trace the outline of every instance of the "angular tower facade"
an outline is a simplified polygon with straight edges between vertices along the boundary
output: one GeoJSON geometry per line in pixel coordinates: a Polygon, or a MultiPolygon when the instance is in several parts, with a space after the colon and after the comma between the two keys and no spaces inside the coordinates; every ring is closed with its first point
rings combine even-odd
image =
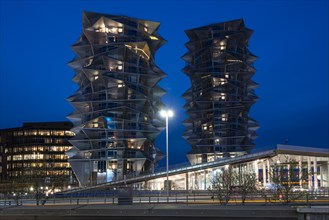
{"type": "Polygon", "coordinates": [[[184,122],[186,129],[183,136],[191,146],[192,150],[187,155],[190,163],[194,164],[208,162],[225,157],[232,157],[250,152],[254,146],[253,141],[257,136],[255,131],[258,127],[257,123],[249,115],[249,110],[252,105],[257,99],[254,90],[257,84],[251,80],[256,71],[252,65],[256,58],[248,49],[248,41],[253,31],[245,27],[243,20],[241,19],[227,22],[214,24],[185,31],[190,40],[186,45],[188,51],[182,58],[187,64],[183,71],[191,80],[191,86],[183,95],[186,101],[185,108],[189,117],[184,122]]]}
{"type": "Polygon", "coordinates": [[[157,67],[154,60],[155,52],[166,42],[157,32],[160,23],[121,16],[84,12],[82,20],[82,33],[79,39],[72,47],[77,56],[68,64],[76,72],[73,80],[79,87],[75,94],[67,99],[76,110],[67,117],[73,122],[74,126],[73,130],[77,135],[69,141],[75,146],[68,153],[71,166],[82,186],[92,185],[130,177],[152,172],[157,161],[163,157],[162,153],[157,150],[154,143],[156,137],[165,126],[163,119],[159,118],[159,109],[165,108],[160,98],[166,92],[156,84],[167,75],[157,67]]]}

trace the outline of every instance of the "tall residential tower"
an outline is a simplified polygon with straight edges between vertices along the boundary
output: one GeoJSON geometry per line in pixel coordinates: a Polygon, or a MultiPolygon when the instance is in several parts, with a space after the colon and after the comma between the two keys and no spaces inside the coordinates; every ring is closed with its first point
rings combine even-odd
{"type": "Polygon", "coordinates": [[[76,72],[73,80],[79,87],[76,93],[67,99],[76,110],[68,118],[73,122],[74,126],[73,130],[77,135],[70,141],[75,147],[67,153],[70,157],[69,161],[81,185],[93,185],[99,183],[122,179],[146,173],[152,172],[156,163],[164,155],[155,148],[154,139],[164,127],[163,119],[159,119],[159,110],[165,106],[161,101],[161,96],[165,94],[164,90],[156,84],[167,75],[157,67],[154,60],[155,52],[166,42],[157,32],[160,23],[121,16],[84,12],[82,20],[83,27],[81,37],[72,47],[77,57],[68,64],[76,72]]]}
{"type": "Polygon", "coordinates": [[[190,78],[192,86],[185,92],[183,96],[186,100],[185,108],[189,117],[184,123],[186,127],[184,137],[193,149],[186,155],[192,164],[208,162],[224,157],[232,157],[249,152],[254,146],[253,141],[257,136],[255,131],[258,127],[257,123],[249,115],[249,111],[252,104],[258,99],[254,92],[254,88],[258,85],[251,79],[256,71],[252,65],[256,58],[248,49],[248,41],[253,32],[251,29],[246,28],[242,19],[222,23],[218,23],[185,31],[190,40],[186,45],[188,51],[182,58],[188,63],[182,71],[190,78]]]}

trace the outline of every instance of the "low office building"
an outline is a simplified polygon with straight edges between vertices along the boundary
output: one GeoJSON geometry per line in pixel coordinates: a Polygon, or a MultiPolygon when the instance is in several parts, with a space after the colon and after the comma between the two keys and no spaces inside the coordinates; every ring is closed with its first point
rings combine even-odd
{"type": "MultiPolygon", "coordinates": [[[[306,147],[287,145],[279,145],[274,149],[241,156],[224,158],[214,161],[206,163],[201,163],[193,165],[183,166],[169,170],[169,180],[173,189],[178,190],[204,190],[211,189],[214,177],[219,173],[231,167],[233,172],[241,174],[252,174],[256,176],[256,183],[259,188],[266,188],[275,183],[273,174],[278,173],[278,168],[284,171],[287,180],[284,184],[288,183],[312,191],[316,191],[323,187],[329,187],[329,153],[327,149],[320,148],[306,147]],[[294,167],[292,173],[286,172],[293,163],[294,167]],[[289,175],[295,176],[288,178],[289,175]]],[[[166,174],[168,174],[164,171],[149,175],[128,179],[124,181],[117,181],[110,183],[97,186],[100,187],[119,186],[123,184],[132,184],[137,189],[162,190],[165,188],[166,174]]]]}
{"type": "Polygon", "coordinates": [[[68,161],[68,156],[64,153],[73,146],[67,140],[75,135],[71,130],[72,124],[68,122],[42,122],[40,123],[24,123],[22,127],[6,129],[0,130],[1,174],[2,190],[9,190],[9,188],[24,191],[28,190],[31,191],[37,187],[45,189],[65,188],[75,183],[75,179],[68,161]]]}

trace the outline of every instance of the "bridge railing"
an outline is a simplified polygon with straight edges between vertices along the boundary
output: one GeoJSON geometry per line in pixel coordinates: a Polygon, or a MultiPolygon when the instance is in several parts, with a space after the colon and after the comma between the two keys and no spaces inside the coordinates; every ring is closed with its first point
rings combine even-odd
{"type": "MultiPolygon", "coordinates": [[[[110,192],[88,193],[59,194],[46,197],[43,197],[38,201],[32,198],[23,198],[19,199],[9,198],[0,198],[0,207],[6,206],[35,205],[72,205],[95,204],[118,204],[119,196],[117,192],[112,191],[110,192]]],[[[163,191],[139,191],[135,190],[132,197],[133,204],[143,204],[166,203],[200,204],[222,204],[222,202],[217,195],[207,191],[171,191],[169,195],[163,191]]],[[[327,204],[329,201],[329,190],[323,190],[325,191],[309,192],[301,194],[297,192],[298,198],[289,202],[292,203],[307,205],[315,203],[322,203],[327,204]]],[[[284,195],[276,195],[268,193],[266,194],[258,192],[247,195],[246,203],[251,204],[262,204],[266,205],[275,204],[284,204],[285,200],[284,195]]],[[[228,203],[234,205],[238,205],[242,204],[242,196],[239,194],[231,195],[228,203]]]]}

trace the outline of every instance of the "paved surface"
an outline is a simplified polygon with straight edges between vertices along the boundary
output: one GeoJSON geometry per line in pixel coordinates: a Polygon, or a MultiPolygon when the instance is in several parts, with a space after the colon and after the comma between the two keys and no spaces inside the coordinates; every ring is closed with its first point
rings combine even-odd
{"type": "Polygon", "coordinates": [[[8,207],[0,209],[0,220],[11,220],[22,219],[26,220],[35,219],[41,220],[45,219],[49,220],[62,219],[66,220],[79,219],[109,219],[113,220],[130,219],[155,219],[159,220],[174,219],[231,219],[229,220],[240,219],[248,220],[255,219],[284,219],[288,220],[292,219],[297,220],[298,214],[295,207],[287,206],[276,206],[238,205],[196,205],[166,204],[146,205],[140,204],[142,205],[88,205],[56,206],[30,206],[8,207]]]}

